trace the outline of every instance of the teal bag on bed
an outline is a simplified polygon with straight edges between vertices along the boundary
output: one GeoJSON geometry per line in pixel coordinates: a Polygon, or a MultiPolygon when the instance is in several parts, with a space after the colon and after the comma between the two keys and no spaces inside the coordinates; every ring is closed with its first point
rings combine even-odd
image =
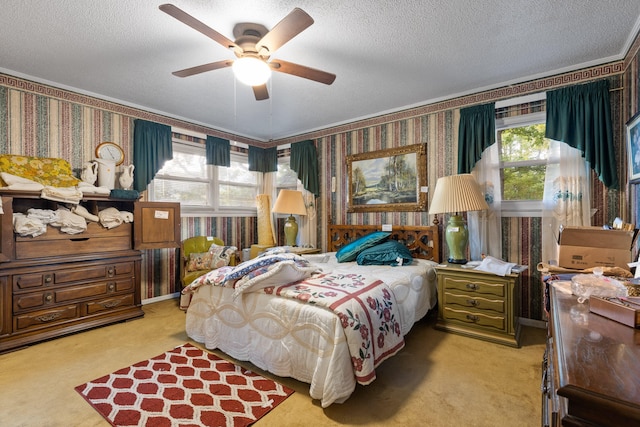
{"type": "Polygon", "coordinates": [[[338,262],[348,262],[356,260],[357,255],[362,251],[386,240],[391,234],[390,232],[376,231],[361,237],[354,241],[344,246],[337,251],[336,256],[338,262]]]}
{"type": "Polygon", "coordinates": [[[389,240],[385,242],[364,250],[358,254],[356,260],[358,265],[389,265],[393,266],[402,265],[410,265],[413,259],[409,250],[402,244],[394,240],[389,240]]]}

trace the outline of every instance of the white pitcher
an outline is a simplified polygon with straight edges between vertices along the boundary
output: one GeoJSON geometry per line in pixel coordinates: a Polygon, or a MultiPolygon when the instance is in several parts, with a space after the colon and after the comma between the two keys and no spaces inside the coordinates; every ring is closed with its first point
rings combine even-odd
{"type": "Polygon", "coordinates": [[[115,185],[115,176],[116,164],[115,160],[103,159],[97,159],[95,160],[98,164],[98,186],[105,187],[110,189],[114,189],[115,185]]]}
{"type": "Polygon", "coordinates": [[[136,167],[133,164],[126,166],[123,165],[121,175],[120,173],[119,181],[121,188],[124,189],[129,190],[133,183],[133,172],[136,167]]]}
{"type": "Polygon", "coordinates": [[[93,186],[96,181],[98,170],[98,163],[94,161],[89,161],[84,164],[81,174],[81,180],[93,186]]]}

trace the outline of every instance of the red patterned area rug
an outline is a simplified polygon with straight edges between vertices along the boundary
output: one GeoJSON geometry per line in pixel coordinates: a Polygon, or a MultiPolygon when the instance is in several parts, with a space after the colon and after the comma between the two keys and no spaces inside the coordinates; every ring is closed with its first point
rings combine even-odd
{"type": "Polygon", "coordinates": [[[75,387],[78,392],[113,426],[150,426],[154,427],[175,426],[213,426],[217,427],[230,426],[238,427],[251,425],[292,394],[293,390],[187,343],[163,354],[75,387]]]}

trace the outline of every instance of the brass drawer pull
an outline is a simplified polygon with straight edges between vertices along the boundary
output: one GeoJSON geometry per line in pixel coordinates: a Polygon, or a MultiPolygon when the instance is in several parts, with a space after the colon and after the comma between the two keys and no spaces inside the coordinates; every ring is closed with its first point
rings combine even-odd
{"type": "Polygon", "coordinates": [[[36,320],[42,323],[50,322],[58,319],[62,316],[61,313],[48,313],[50,314],[46,314],[39,316],[35,317],[36,320]]]}
{"type": "Polygon", "coordinates": [[[479,289],[479,286],[477,284],[473,283],[467,283],[466,286],[467,289],[472,290],[474,291],[479,289]]]}
{"type": "Polygon", "coordinates": [[[472,306],[476,307],[479,304],[477,300],[473,299],[467,299],[467,303],[472,306]]]}
{"type": "Polygon", "coordinates": [[[476,315],[467,314],[466,317],[469,320],[473,322],[477,322],[479,319],[480,318],[476,315]]]}
{"type": "Polygon", "coordinates": [[[53,279],[51,275],[45,275],[44,278],[44,282],[46,283],[50,283],[54,280],[53,279]]]}
{"type": "Polygon", "coordinates": [[[109,283],[108,284],[108,290],[110,291],[114,291],[115,289],[115,284],[111,282],[109,283]]]}
{"type": "Polygon", "coordinates": [[[51,302],[53,299],[53,295],[51,294],[46,294],[44,299],[45,299],[46,302],[51,302]]]}
{"type": "Polygon", "coordinates": [[[110,267],[107,272],[109,277],[113,276],[114,274],[114,268],[112,267],[110,267]]]}

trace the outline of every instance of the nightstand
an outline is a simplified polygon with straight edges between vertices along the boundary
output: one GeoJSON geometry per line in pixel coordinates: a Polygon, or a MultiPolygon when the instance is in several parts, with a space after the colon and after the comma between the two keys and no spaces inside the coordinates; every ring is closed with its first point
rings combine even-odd
{"type": "Polygon", "coordinates": [[[288,252],[294,253],[298,255],[312,254],[316,254],[321,253],[321,249],[317,248],[301,247],[296,247],[298,246],[294,247],[290,247],[288,252]]]}
{"type": "Polygon", "coordinates": [[[464,335],[471,337],[516,347],[520,346],[519,304],[520,300],[520,274],[513,273],[503,277],[495,274],[464,268],[460,265],[450,264],[437,267],[438,301],[438,317],[435,328],[464,335]]]}

